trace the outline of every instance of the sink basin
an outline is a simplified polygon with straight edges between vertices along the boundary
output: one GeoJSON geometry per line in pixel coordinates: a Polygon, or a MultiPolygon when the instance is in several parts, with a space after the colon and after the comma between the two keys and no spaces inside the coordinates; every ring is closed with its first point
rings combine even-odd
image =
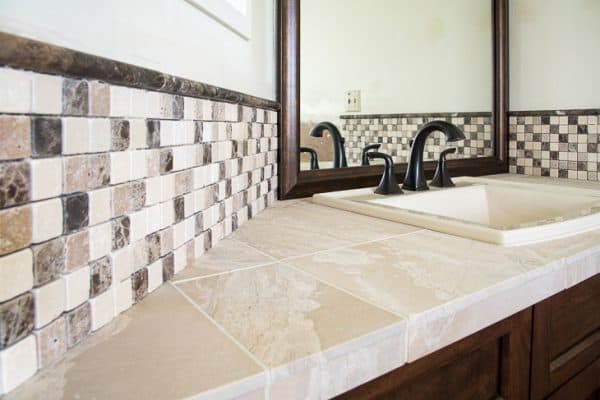
{"type": "Polygon", "coordinates": [[[404,195],[383,196],[374,194],[372,189],[359,189],[313,195],[314,202],[333,207],[464,237],[504,245],[518,245],[554,239],[600,228],[600,190],[569,188],[553,185],[520,183],[495,179],[462,177],[455,179],[456,187],[439,189],[435,188],[424,192],[413,192],[405,191],[404,195]]]}

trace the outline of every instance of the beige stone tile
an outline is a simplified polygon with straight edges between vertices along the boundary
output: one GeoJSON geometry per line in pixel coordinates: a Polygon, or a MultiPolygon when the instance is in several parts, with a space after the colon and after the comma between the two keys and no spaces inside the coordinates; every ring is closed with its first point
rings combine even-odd
{"type": "Polygon", "coordinates": [[[32,112],[40,114],[60,114],[62,110],[62,89],[63,81],[62,77],[42,74],[34,74],[32,82],[33,83],[32,112]]]}
{"type": "Polygon", "coordinates": [[[95,331],[108,324],[115,315],[115,292],[112,287],[111,289],[107,290],[101,294],[89,300],[91,311],[91,330],[95,331]]]}
{"type": "Polygon", "coordinates": [[[30,122],[29,118],[25,117],[3,115],[5,116],[0,116],[0,143],[3,143],[0,147],[0,160],[7,160],[25,158],[31,154],[31,145],[30,122]]]}
{"type": "Polygon", "coordinates": [[[32,243],[40,243],[63,234],[63,204],[59,198],[54,198],[54,199],[33,203],[31,204],[32,216],[32,243]]]}
{"type": "Polygon", "coordinates": [[[0,395],[9,392],[21,384],[33,375],[37,369],[36,342],[34,335],[31,335],[20,341],[14,345],[0,352],[0,395]]]}
{"type": "Polygon", "coordinates": [[[31,97],[32,78],[32,74],[24,71],[14,70],[6,68],[0,68],[0,112],[7,113],[27,113],[31,111],[32,95],[31,97]]]}
{"type": "Polygon", "coordinates": [[[62,193],[63,181],[63,164],[61,158],[49,158],[45,159],[30,160],[31,172],[31,199],[36,200],[45,199],[58,196],[62,193]]]}
{"type": "Polygon", "coordinates": [[[432,309],[456,298],[492,288],[497,291],[516,285],[552,269],[554,264],[562,262],[569,255],[596,248],[599,252],[600,232],[591,232],[581,236],[516,248],[500,246],[430,231],[420,231],[408,235],[315,254],[285,261],[290,265],[312,274],[325,282],[329,282],[394,313],[410,316],[432,309]]]}
{"type": "Polygon", "coordinates": [[[179,288],[267,366],[274,367],[316,354],[376,330],[398,323],[400,318],[370,305],[318,281],[310,276],[280,264],[237,271],[228,274],[188,281],[175,284],[179,288]]]}
{"type": "Polygon", "coordinates": [[[64,278],[60,278],[52,282],[33,290],[35,309],[35,328],[38,329],[44,326],[56,318],[65,310],[66,296],[66,287],[64,278]]]}
{"type": "Polygon", "coordinates": [[[0,255],[10,253],[20,249],[30,244],[32,236],[32,215],[31,206],[16,207],[4,210],[0,210],[0,255]]]}
{"type": "Polygon", "coordinates": [[[65,310],[71,310],[77,307],[83,303],[89,298],[90,292],[90,269],[88,265],[73,272],[63,275],[63,279],[65,280],[65,310]]]}
{"type": "Polygon", "coordinates": [[[7,396],[6,400],[42,397],[49,400],[72,398],[92,399],[113,399],[130,398],[132,394],[141,399],[171,399],[186,398],[205,392],[201,398],[231,399],[261,391],[265,383],[264,371],[235,345],[204,316],[170,286],[163,286],[103,329],[94,334],[83,344],[76,347],[50,369],[43,370],[30,381],[7,396]]]}
{"type": "Polygon", "coordinates": [[[458,301],[453,304],[447,304],[443,307],[431,310],[409,319],[407,330],[407,362],[412,362],[495,323],[548,297],[564,289],[566,274],[564,270],[548,273],[532,279],[520,285],[495,293],[485,291],[467,298],[466,302],[458,301]]]}
{"type": "Polygon", "coordinates": [[[110,109],[110,94],[109,85],[101,82],[90,82],[90,114],[97,116],[108,116],[110,109]]]}
{"type": "Polygon", "coordinates": [[[182,271],[174,277],[175,281],[180,280],[227,272],[238,269],[250,267],[265,264],[276,261],[275,259],[243,243],[233,239],[226,238],[196,259],[192,265],[182,271]]]}
{"type": "Polygon", "coordinates": [[[40,369],[46,367],[65,353],[67,349],[66,336],[66,325],[64,317],[59,317],[54,321],[41,329],[33,332],[36,336],[38,359],[38,365],[40,369]]]}
{"type": "Polygon", "coordinates": [[[31,289],[33,285],[32,253],[30,249],[26,249],[6,256],[0,257],[0,303],[12,298],[31,289]]]}
{"type": "Polygon", "coordinates": [[[245,243],[278,259],[306,254],[314,252],[371,240],[380,239],[417,230],[418,228],[360,215],[314,204],[308,201],[285,201],[267,209],[254,218],[251,224],[246,224],[231,236],[245,243]]]}

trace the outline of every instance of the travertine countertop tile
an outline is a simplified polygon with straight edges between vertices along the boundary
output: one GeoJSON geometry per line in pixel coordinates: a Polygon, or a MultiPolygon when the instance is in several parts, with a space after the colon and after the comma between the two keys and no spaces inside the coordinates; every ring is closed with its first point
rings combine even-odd
{"type": "Polygon", "coordinates": [[[374,307],[330,286],[323,284],[311,276],[280,264],[276,264],[176,284],[185,294],[267,366],[273,367],[308,356],[373,331],[398,322],[400,318],[374,307]]]}
{"type": "Polygon", "coordinates": [[[267,264],[276,261],[276,259],[268,255],[253,248],[246,244],[231,238],[225,238],[219,242],[207,252],[196,259],[194,263],[183,270],[176,275],[173,280],[177,281],[205,276],[222,273],[244,268],[267,264]]]}
{"type": "Polygon", "coordinates": [[[246,224],[233,234],[232,237],[276,258],[281,259],[366,241],[381,239],[421,229],[414,227],[343,211],[311,203],[310,201],[295,201],[288,204],[281,202],[274,207],[269,207],[252,220],[252,224],[246,224]]]}
{"type": "Polygon", "coordinates": [[[4,399],[42,399],[46,400],[63,399],[172,399],[188,397],[207,391],[217,398],[230,398],[262,391],[266,381],[264,370],[228,338],[170,285],[165,285],[90,338],[87,342],[68,353],[66,357],[37,374],[31,381],[7,395],[4,399]]]}
{"type": "Polygon", "coordinates": [[[222,275],[176,283],[177,287],[255,356],[270,369],[270,390],[272,398],[300,399],[309,398],[326,398],[368,381],[404,363],[405,320],[320,282],[307,274],[281,264],[273,264],[222,275]]]}

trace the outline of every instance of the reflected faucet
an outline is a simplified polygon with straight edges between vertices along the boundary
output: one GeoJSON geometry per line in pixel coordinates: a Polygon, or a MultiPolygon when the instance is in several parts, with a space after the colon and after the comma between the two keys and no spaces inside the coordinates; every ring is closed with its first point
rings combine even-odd
{"type": "Polygon", "coordinates": [[[410,151],[409,162],[403,185],[404,189],[416,191],[429,190],[425,179],[423,157],[425,143],[429,135],[435,131],[441,131],[445,136],[447,142],[453,142],[465,139],[465,136],[459,128],[452,124],[444,121],[437,120],[424,124],[415,136],[410,151]]]}
{"type": "Polygon", "coordinates": [[[318,170],[319,168],[318,157],[317,152],[313,149],[309,147],[300,147],[300,153],[308,153],[310,156],[310,170],[318,170]]]}
{"type": "Polygon", "coordinates": [[[377,143],[375,144],[370,144],[366,146],[362,149],[361,156],[361,166],[366,166],[370,165],[369,160],[369,158],[367,154],[370,150],[378,150],[381,146],[381,144],[377,143]]]}
{"type": "Polygon", "coordinates": [[[345,151],[344,146],[345,140],[342,136],[337,128],[333,123],[324,121],[317,124],[310,130],[309,135],[313,137],[323,137],[323,131],[326,130],[330,133],[333,141],[334,153],[333,168],[343,168],[347,167],[347,163],[345,151]]]}

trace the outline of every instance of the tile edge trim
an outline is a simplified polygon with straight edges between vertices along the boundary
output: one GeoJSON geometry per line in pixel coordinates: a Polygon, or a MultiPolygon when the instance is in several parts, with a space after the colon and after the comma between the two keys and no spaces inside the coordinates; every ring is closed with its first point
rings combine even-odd
{"type": "Polygon", "coordinates": [[[220,101],[273,110],[280,110],[279,102],[257,97],[204,83],[167,74],[154,70],[82,52],[3,32],[0,32],[0,65],[8,67],[42,73],[58,75],[82,79],[93,79],[117,85],[178,95],[220,101]]]}

